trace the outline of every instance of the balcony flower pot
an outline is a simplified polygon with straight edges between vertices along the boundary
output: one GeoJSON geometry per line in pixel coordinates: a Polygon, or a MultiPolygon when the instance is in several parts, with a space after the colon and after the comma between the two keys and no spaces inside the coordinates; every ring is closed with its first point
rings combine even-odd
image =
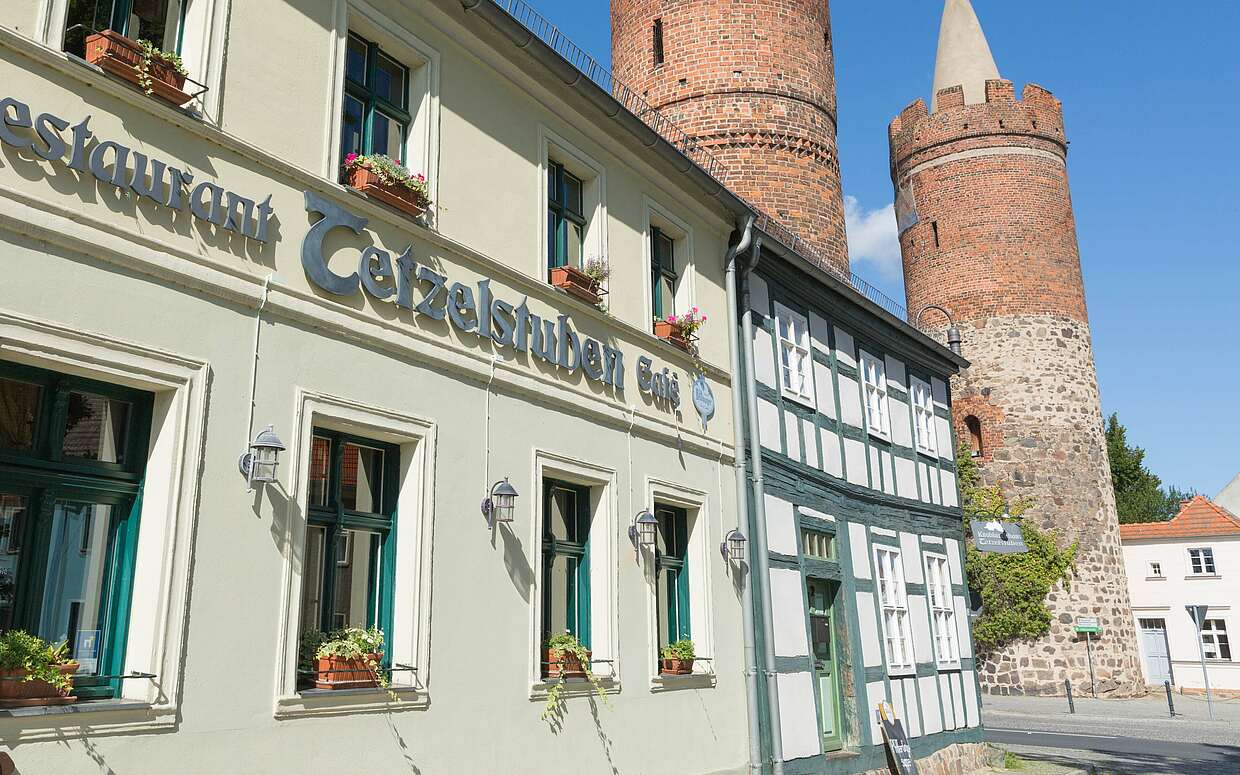
{"type": "Polygon", "coordinates": [[[186,75],[179,65],[179,58],[172,61],[162,57],[176,57],[156,51],[112,30],[91,34],[86,41],[86,60],[103,70],[133,85],[148,94],[176,106],[181,106],[191,101],[192,97],[184,91],[186,75]]]}
{"type": "Polygon", "coordinates": [[[600,286],[599,282],[584,271],[571,265],[566,265],[552,268],[550,272],[551,284],[567,293],[588,303],[597,305],[601,301],[600,286]]]}
{"type": "Polygon", "coordinates": [[[382,653],[367,653],[359,657],[327,656],[318,658],[315,687],[319,689],[354,689],[377,688],[380,684],[377,668],[382,659],[382,653]]]}
{"type": "MultiPolygon", "coordinates": [[[[577,655],[561,648],[544,648],[543,654],[546,667],[546,679],[553,680],[575,678],[584,679],[588,677],[587,669],[588,665],[583,665],[577,655]]],[[[593,652],[586,650],[587,657],[593,652]]]]}
{"type": "MultiPolygon", "coordinates": [[[[0,707],[8,708],[70,704],[76,702],[77,698],[70,695],[69,690],[55,686],[46,681],[37,679],[24,680],[30,673],[25,670],[0,670],[0,707]]],[[[77,661],[55,666],[56,670],[68,680],[79,668],[77,661]]]]}
{"type": "Polygon", "coordinates": [[[663,658],[661,661],[661,667],[660,672],[665,675],[688,675],[693,673],[694,659],[668,658],[663,658]]]}
{"type": "Polygon", "coordinates": [[[351,152],[346,158],[343,167],[345,184],[389,206],[416,218],[425,213],[430,204],[429,191],[425,177],[420,174],[413,174],[399,162],[381,154],[359,155],[351,152]]]}
{"type": "Polygon", "coordinates": [[[687,352],[691,351],[692,347],[692,341],[683,331],[673,324],[665,321],[655,321],[655,335],[660,338],[665,340],[674,345],[687,352]]]}

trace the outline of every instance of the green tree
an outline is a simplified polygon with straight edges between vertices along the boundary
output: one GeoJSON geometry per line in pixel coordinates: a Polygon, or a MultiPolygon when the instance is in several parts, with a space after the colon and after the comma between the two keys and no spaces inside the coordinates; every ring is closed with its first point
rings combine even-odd
{"type": "Polygon", "coordinates": [[[977,464],[963,444],[957,458],[958,472],[963,500],[965,538],[971,538],[970,519],[986,520],[1003,518],[1005,514],[1020,521],[1022,533],[1028,549],[1028,553],[1004,555],[980,552],[967,540],[966,573],[969,588],[981,596],[982,610],[973,625],[974,640],[980,652],[988,652],[1015,640],[1037,639],[1050,631],[1051,613],[1044,602],[1052,587],[1061,581],[1068,586],[1078,545],[1063,549],[1059,547],[1055,531],[1043,531],[1021,518],[1034,504],[1029,498],[1007,503],[999,486],[982,486],[977,464]]]}
{"type": "Polygon", "coordinates": [[[1117,415],[1113,413],[1108,419],[1105,429],[1105,435],[1119,521],[1125,524],[1165,521],[1173,517],[1178,511],[1182,500],[1192,496],[1174,487],[1163,490],[1161,479],[1144,465],[1145,450],[1129,444],[1126,437],[1126,427],[1118,421],[1117,415]]]}

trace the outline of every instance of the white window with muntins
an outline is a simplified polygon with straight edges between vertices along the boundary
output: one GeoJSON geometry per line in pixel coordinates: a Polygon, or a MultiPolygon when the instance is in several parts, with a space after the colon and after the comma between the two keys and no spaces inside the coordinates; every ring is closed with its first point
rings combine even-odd
{"type": "Polygon", "coordinates": [[[782,393],[786,397],[813,407],[815,400],[813,380],[813,369],[808,322],[805,317],[775,301],[774,305],[779,351],[782,393]]]}
{"type": "Polygon", "coordinates": [[[940,665],[959,663],[959,642],[951,591],[950,577],[947,557],[939,555],[926,554],[926,583],[932,617],[936,661],[940,665]]]}
{"type": "Polygon", "coordinates": [[[1162,578],[1163,576],[1162,570],[1160,562],[1149,562],[1149,572],[1150,578],[1162,578]]]}
{"type": "Polygon", "coordinates": [[[931,455],[937,454],[937,445],[933,399],[930,385],[925,382],[914,377],[910,377],[910,397],[914,413],[915,444],[918,451],[931,455]]]}
{"type": "Polygon", "coordinates": [[[869,433],[889,439],[890,427],[888,405],[888,392],[884,361],[861,350],[861,368],[864,391],[864,400],[869,433]]]}
{"type": "Polygon", "coordinates": [[[1189,567],[1191,575],[1216,575],[1216,567],[1212,548],[1192,548],[1188,550],[1189,558],[1189,567]]]}
{"type": "Polygon", "coordinates": [[[913,669],[915,661],[912,646],[905,579],[900,550],[893,547],[875,546],[875,563],[879,597],[882,610],[882,624],[889,670],[900,671],[913,669]]]}
{"type": "Polygon", "coordinates": [[[1225,620],[1221,619],[1208,619],[1203,622],[1201,629],[1202,647],[1205,659],[1210,660],[1230,661],[1232,657],[1228,637],[1225,620]]]}

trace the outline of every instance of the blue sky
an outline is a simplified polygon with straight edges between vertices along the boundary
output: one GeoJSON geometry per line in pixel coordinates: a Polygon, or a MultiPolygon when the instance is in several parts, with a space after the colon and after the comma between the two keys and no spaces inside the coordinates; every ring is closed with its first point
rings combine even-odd
{"type": "MultiPolygon", "coordinates": [[[[1163,0],[1041,0],[1037,3],[1006,0],[973,0],[1001,72],[1020,87],[1029,80],[1051,89],[1064,103],[1070,147],[1069,166],[1104,413],[1118,412],[1131,440],[1147,450],[1147,465],[1166,482],[1214,496],[1240,469],[1240,239],[1240,166],[1236,141],[1240,134],[1240,66],[1233,32],[1240,28],[1240,2],[1168,3],[1163,0]]],[[[941,4],[938,0],[833,0],[832,8],[839,94],[840,148],[844,190],[849,200],[853,269],[897,299],[904,299],[893,223],[885,209],[892,201],[885,127],[890,119],[917,96],[929,97],[941,4]]],[[[533,0],[534,6],[601,62],[609,61],[609,7],[604,1],[533,0]]]]}

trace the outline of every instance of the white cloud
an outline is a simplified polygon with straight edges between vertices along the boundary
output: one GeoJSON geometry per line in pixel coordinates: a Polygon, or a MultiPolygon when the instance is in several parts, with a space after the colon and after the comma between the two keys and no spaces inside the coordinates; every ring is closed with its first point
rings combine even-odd
{"type": "Polygon", "coordinates": [[[845,214],[850,260],[856,264],[867,264],[874,267],[884,278],[895,279],[902,277],[902,266],[897,224],[892,203],[875,210],[865,210],[855,196],[845,196],[845,214]]]}

